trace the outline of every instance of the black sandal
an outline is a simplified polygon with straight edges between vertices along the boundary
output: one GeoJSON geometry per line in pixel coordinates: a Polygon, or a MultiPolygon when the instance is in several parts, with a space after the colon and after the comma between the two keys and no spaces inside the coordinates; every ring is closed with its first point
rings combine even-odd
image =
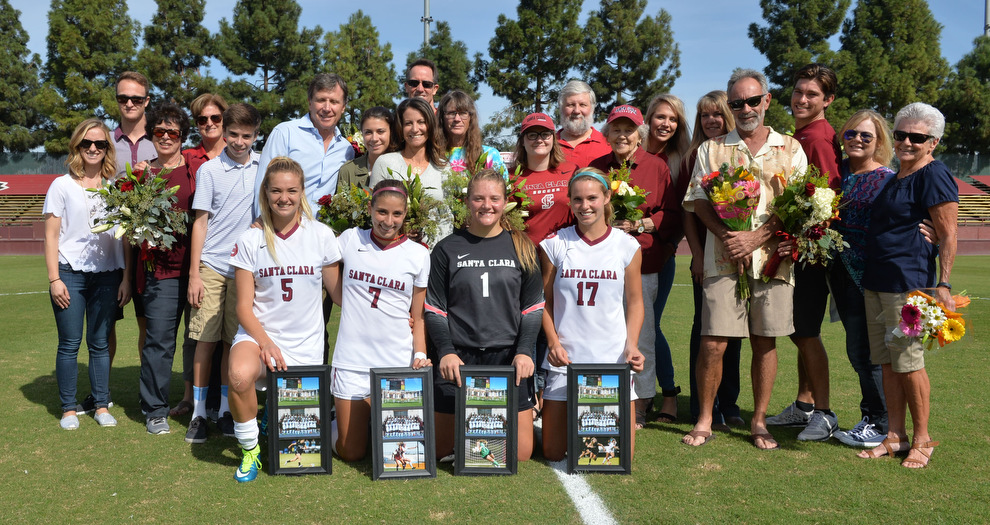
{"type": "MultiPolygon", "coordinates": [[[[657,416],[656,421],[662,423],[675,423],[678,417],[669,413],[661,412],[657,416]]],[[[681,391],[680,386],[676,386],[672,389],[666,389],[662,390],[662,397],[667,398],[671,397],[676,398],[681,391]]]]}

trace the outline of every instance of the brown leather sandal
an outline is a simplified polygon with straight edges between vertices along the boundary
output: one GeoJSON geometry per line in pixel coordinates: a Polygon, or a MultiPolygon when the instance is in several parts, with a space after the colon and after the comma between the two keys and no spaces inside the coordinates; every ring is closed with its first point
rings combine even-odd
{"type": "Polygon", "coordinates": [[[917,450],[925,457],[925,461],[909,458],[907,458],[902,461],[902,465],[908,468],[924,468],[928,466],[931,458],[931,453],[927,453],[920,449],[928,448],[932,448],[932,453],[934,452],[934,448],[939,445],[939,441],[926,441],[926,442],[910,446],[912,450],[917,450]],[[920,467],[909,467],[906,465],[920,465],[920,467]]]}
{"type": "MultiPolygon", "coordinates": [[[[907,455],[908,450],[904,448],[900,450],[894,451],[890,444],[893,443],[889,438],[885,438],[881,443],[887,453],[883,454],[876,454],[872,448],[866,451],[869,459],[874,459],[884,457],[886,456],[895,457],[899,455],[907,455]]],[[[898,441],[898,445],[910,446],[910,442],[906,440],[898,441]]]]}

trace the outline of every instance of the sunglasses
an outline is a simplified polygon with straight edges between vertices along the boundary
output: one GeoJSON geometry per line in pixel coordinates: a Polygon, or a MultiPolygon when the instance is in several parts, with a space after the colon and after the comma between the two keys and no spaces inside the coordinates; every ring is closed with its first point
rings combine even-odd
{"type": "Polygon", "coordinates": [[[214,114],[209,116],[203,115],[196,117],[197,125],[202,126],[206,125],[210,121],[215,124],[220,124],[222,121],[222,115],[218,114],[214,114]]]}
{"type": "Polygon", "coordinates": [[[935,138],[934,136],[920,133],[910,133],[899,130],[893,131],[893,137],[895,141],[903,141],[908,138],[912,144],[922,144],[930,140],[935,138]]]}
{"type": "Polygon", "coordinates": [[[153,131],[153,135],[158,138],[162,138],[166,135],[173,140],[178,140],[180,136],[180,131],[176,130],[161,128],[155,128],[153,131]]]}
{"type": "Polygon", "coordinates": [[[868,132],[860,132],[856,130],[851,129],[844,131],[843,136],[844,140],[849,141],[854,140],[857,136],[861,137],[862,144],[868,144],[872,142],[875,138],[873,134],[868,132]]]}
{"type": "Polygon", "coordinates": [[[129,101],[136,106],[143,103],[148,97],[146,96],[130,96],[117,94],[116,97],[117,102],[121,105],[125,105],[129,101]]]}
{"type": "Polygon", "coordinates": [[[424,89],[431,89],[437,84],[431,81],[425,80],[421,81],[419,80],[409,79],[405,81],[405,84],[411,88],[417,88],[421,83],[424,89]]]}
{"type": "Polygon", "coordinates": [[[728,101],[728,106],[733,110],[741,110],[746,104],[753,109],[761,103],[763,98],[766,94],[755,96],[744,99],[740,99],[728,101]]]}
{"type": "Polygon", "coordinates": [[[98,150],[107,150],[109,146],[109,141],[105,140],[97,140],[95,141],[87,139],[82,139],[79,144],[78,148],[85,150],[89,150],[94,144],[98,150]]]}
{"type": "Polygon", "coordinates": [[[552,131],[545,131],[543,132],[529,132],[524,135],[527,140],[536,142],[535,141],[539,140],[546,141],[550,140],[554,135],[552,131]]]}

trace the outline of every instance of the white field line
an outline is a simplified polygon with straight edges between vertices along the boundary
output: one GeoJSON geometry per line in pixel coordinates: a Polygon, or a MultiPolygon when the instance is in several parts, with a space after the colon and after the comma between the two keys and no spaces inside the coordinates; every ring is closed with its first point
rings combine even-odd
{"type": "Polygon", "coordinates": [[[41,291],[39,292],[24,292],[4,293],[0,293],[0,296],[14,296],[21,295],[42,294],[46,294],[50,292],[46,291],[41,291]]]}
{"type": "Polygon", "coordinates": [[[618,523],[611,515],[602,499],[594,492],[581,474],[566,474],[566,460],[554,462],[549,462],[549,464],[573,502],[580,515],[582,522],[587,525],[609,525],[618,523]]]}

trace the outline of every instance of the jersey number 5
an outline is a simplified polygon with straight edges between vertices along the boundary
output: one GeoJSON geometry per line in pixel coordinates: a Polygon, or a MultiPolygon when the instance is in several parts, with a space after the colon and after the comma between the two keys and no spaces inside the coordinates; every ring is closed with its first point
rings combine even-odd
{"type": "Polygon", "coordinates": [[[283,302],[288,302],[292,300],[293,292],[291,286],[292,282],[292,278],[285,278],[281,280],[282,298],[283,302]]]}
{"type": "Polygon", "coordinates": [[[597,294],[598,286],[598,282],[578,282],[577,285],[578,294],[577,305],[581,306],[585,305],[584,296],[584,291],[587,290],[589,294],[589,297],[587,302],[587,306],[595,306],[595,298],[597,294]]]}

